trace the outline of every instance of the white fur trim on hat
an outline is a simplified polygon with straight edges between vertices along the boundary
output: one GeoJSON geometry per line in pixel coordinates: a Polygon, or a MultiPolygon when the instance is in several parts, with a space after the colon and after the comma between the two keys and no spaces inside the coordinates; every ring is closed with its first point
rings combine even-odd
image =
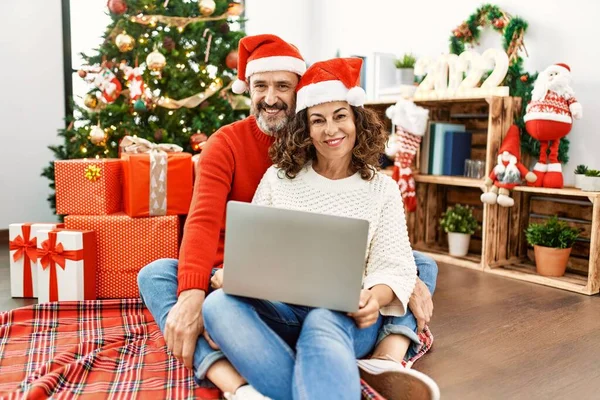
{"type": "Polygon", "coordinates": [[[233,82],[232,88],[231,88],[233,93],[240,94],[244,93],[248,88],[248,85],[244,81],[237,79],[233,82]]]}
{"type": "Polygon", "coordinates": [[[256,73],[276,71],[286,71],[295,73],[302,76],[306,70],[306,63],[301,59],[290,56],[273,56],[269,57],[265,57],[252,60],[247,63],[245,72],[246,80],[252,75],[256,73]]]}
{"type": "Polygon", "coordinates": [[[365,96],[363,89],[358,87],[359,91],[352,92],[356,88],[348,89],[340,80],[330,80],[311,84],[303,87],[297,92],[296,113],[306,108],[324,103],[336,101],[346,101],[351,105],[356,106],[360,106],[364,105],[365,96]],[[360,94],[361,90],[363,95],[361,100],[360,94]]]}

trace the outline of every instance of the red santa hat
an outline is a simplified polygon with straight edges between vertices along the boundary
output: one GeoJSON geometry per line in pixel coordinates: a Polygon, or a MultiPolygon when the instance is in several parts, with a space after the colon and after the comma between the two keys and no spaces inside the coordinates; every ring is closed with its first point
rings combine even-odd
{"type": "Polygon", "coordinates": [[[358,85],[362,63],[362,59],[358,58],[336,58],[329,60],[315,63],[308,69],[296,88],[297,93],[296,108],[296,113],[306,108],[323,103],[337,101],[346,101],[353,106],[363,106],[366,99],[366,92],[358,85]]]}
{"type": "Polygon", "coordinates": [[[302,76],[306,70],[306,64],[298,49],[293,45],[274,35],[268,34],[248,36],[241,39],[238,48],[238,79],[232,84],[232,92],[240,94],[248,89],[247,79],[252,75],[256,73],[275,71],[287,71],[295,73],[302,76]]]}
{"type": "Polygon", "coordinates": [[[505,151],[516,157],[518,160],[520,157],[520,134],[518,126],[512,124],[506,135],[498,152],[501,155],[505,151]]]}
{"type": "Polygon", "coordinates": [[[555,67],[558,67],[566,69],[569,73],[571,72],[570,68],[567,64],[561,63],[557,63],[556,62],[555,67]]]}

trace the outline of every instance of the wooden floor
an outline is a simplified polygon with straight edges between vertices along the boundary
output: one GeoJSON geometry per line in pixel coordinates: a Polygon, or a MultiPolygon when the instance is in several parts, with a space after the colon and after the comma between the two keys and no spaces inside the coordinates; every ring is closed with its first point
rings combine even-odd
{"type": "MultiPolygon", "coordinates": [[[[435,340],[432,351],[415,365],[415,369],[425,372],[437,381],[444,399],[598,399],[600,390],[600,297],[591,297],[513,280],[456,267],[441,265],[438,281],[438,289],[434,297],[435,311],[431,327],[435,340]]],[[[35,302],[10,298],[7,247],[0,246],[0,312],[35,302]]]]}

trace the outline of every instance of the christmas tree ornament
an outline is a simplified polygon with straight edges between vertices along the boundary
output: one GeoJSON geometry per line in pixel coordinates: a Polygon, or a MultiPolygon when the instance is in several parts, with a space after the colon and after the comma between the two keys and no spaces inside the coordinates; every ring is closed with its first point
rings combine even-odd
{"type": "Polygon", "coordinates": [[[528,76],[526,75],[521,75],[520,80],[523,82],[527,82],[528,80],[528,76]]]}
{"type": "Polygon", "coordinates": [[[411,166],[423,137],[428,127],[429,110],[419,106],[409,100],[401,99],[394,105],[389,107],[386,111],[386,115],[396,127],[395,135],[392,135],[386,154],[389,156],[395,153],[395,158],[393,174],[393,179],[398,183],[407,212],[413,212],[417,210],[416,191],[416,186],[411,166]]]}
{"type": "Polygon", "coordinates": [[[145,103],[141,98],[137,100],[136,100],[133,107],[136,112],[146,112],[147,110],[147,108],[145,103]]]}
{"type": "Polygon", "coordinates": [[[200,132],[195,134],[191,135],[190,140],[190,144],[194,152],[195,151],[201,151],[209,137],[205,134],[200,132]]]}
{"type": "Polygon", "coordinates": [[[165,134],[166,131],[163,129],[156,129],[154,133],[154,138],[156,142],[162,142],[164,138],[165,134]]]}
{"type": "Polygon", "coordinates": [[[497,204],[503,207],[512,207],[515,201],[510,196],[510,190],[521,184],[524,178],[528,182],[535,182],[537,179],[536,175],[528,170],[521,162],[520,149],[520,134],[518,126],[512,125],[507,133],[499,150],[497,158],[497,163],[489,175],[485,180],[485,185],[489,190],[480,196],[482,202],[490,205],[497,204]]]}
{"type": "Polygon", "coordinates": [[[107,5],[107,6],[109,10],[112,14],[120,15],[126,12],[127,10],[127,5],[125,1],[126,0],[108,0],[107,5]]]}
{"type": "Polygon", "coordinates": [[[84,100],[84,104],[87,108],[92,109],[92,110],[97,108],[98,106],[98,98],[94,95],[90,93],[89,93],[85,95],[84,100]]]}
{"type": "Polygon", "coordinates": [[[214,0],[200,0],[198,4],[200,13],[204,16],[207,17],[213,14],[216,8],[216,4],[214,0]]]}
{"type": "Polygon", "coordinates": [[[170,37],[166,36],[163,40],[163,48],[169,52],[173,51],[175,49],[176,45],[175,41],[170,37]]]}
{"type": "Polygon", "coordinates": [[[151,71],[160,72],[165,67],[166,63],[166,59],[163,54],[158,51],[159,50],[154,50],[148,55],[146,59],[146,63],[148,67],[151,71]]]}
{"type": "Polygon", "coordinates": [[[240,3],[235,2],[231,2],[229,5],[227,13],[230,16],[235,16],[235,17],[239,16],[243,13],[244,9],[243,5],[240,3]]]}
{"type": "Polygon", "coordinates": [[[117,99],[121,92],[122,86],[120,82],[114,73],[110,69],[106,67],[102,67],[99,72],[95,76],[93,82],[95,86],[99,88],[102,92],[102,98],[105,102],[110,103],[114,102],[117,99]]]}
{"type": "Polygon", "coordinates": [[[230,32],[230,28],[228,23],[224,23],[220,25],[219,30],[221,33],[225,35],[229,33],[230,32]]]}
{"type": "Polygon", "coordinates": [[[131,101],[134,102],[142,97],[144,90],[144,84],[141,69],[137,66],[134,68],[130,67],[123,63],[122,62],[121,67],[127,80],[129,87],[129,96],[131,101]]]}
{"type": "Polygon", "coordinates": [[[79,70],[78,72],[78,76],[83,79],[84,78],[87,76],[87,72],[83,70],[79,70]]]}
{"type": "Polygon", "coordinates": [[[106,139],[106,134],[104,130],[99,126],[95,126],[91,128],[90,133],[90,140],[93,144],[98,145],[105,141],[106,139]]]}
{"type": "Polygon", "coordinates": [[[122,52],[126,52],[130,51],[134,48],[135,40],[133,37],[124,32],[116,36],[115,43],[118,49],[122,52]]]}
{"type": "Polygon", "coordinates": [[[209,56],[210,54],[210,50],[212,39],[212,33],[210,33],[210,29],[208,28],[206,28],[203,33],[202,37],[205,38],[208,33],[207,47],[206,45],[205,57],[204,62],[207,63],[208,63],[209,56]]]}
{"type": "Polygon", "coordinates": [[[538,179],[530,186],[553,188],[563,188],[563,178],[561,164],[558,158],[560,139],[566,136],[570,132],[574,119],[582,119],[582,107],[575,97],[571,84],[571,71],[568,65],[560,63],[551,65],[539,74],[534,84],[531,100],[527,106],[524,118],[526,132],[540,143],[540,152],[539,159],[532,170],[538,179]]]}
{"type": "Polygon", "coordinates": [[[225,63],[227,67],[228,68],[233,69],[237,69],[238,61],[238,53],[237,49],[232,51],[226,56],[226,58],[225,63]]]}

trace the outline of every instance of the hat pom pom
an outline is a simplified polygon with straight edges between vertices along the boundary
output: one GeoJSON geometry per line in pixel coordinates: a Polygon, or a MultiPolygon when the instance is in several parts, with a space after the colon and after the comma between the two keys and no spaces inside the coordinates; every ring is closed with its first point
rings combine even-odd
{"type": "Polygon", "coordinates": [[[238,79],[236,80],[235,80],[232,86],[232,91],[237,94],[241,94],[245,92],[248,88],[247,84],[243,81],[238,79]]]}
{"type": "Polygon", "coordinates": [[[396,106],[397,105],[392,105],[387,108],[385,113],[388,119],[392,120],[395,114],[396,106]]]}
{"type": "Polygon", "coordinates": [[[346,99],[349,104],[353,106],[363,106],[365,102],[366,98],[366,94],[364,90],[360,87],[357,86],[350,89],[346,95],[346,99]]]}

